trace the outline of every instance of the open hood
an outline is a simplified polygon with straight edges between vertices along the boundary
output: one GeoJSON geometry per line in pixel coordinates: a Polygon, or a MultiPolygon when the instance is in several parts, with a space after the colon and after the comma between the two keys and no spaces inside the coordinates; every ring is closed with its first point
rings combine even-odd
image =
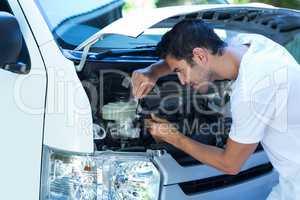
{"type": "MultiPolygon", "coordinates": [[[[132,13],[116,21],[105,27],[98,32],[93,35],[77,47],[75,50],[80,50],[92,43],[94,43],[98,40],[106,35],[112,34],[116,34],[123,35],[131,37],[137,37],[143,33],[146,30],[164,20],[168,18],[174,17],[176,16],[185,15],[207,9],[217,8],[236,7],[240,7],[241,5],[217,4],[213,5],[199,5],[177,6],[169,7],[153,9],[145,10],[140,10],[132,13]]],[[[269,8],[274,8],[274,7],[266,4],[256,3],[250,4],[245,4],[241,7],[252,7],[269,8]]]]}

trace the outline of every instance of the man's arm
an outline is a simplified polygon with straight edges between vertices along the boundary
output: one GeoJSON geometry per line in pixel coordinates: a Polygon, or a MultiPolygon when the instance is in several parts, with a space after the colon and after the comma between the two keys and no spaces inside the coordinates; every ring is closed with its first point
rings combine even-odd
{"type": "Polygon", "coordinates": [[[216,168],[224,172],[224,173],[234,175],[238,173],[245,162],[249,157],[255,150],[258,144],[259,143],[251,144],[244,144],[238,143],[234,141],[229,138],[225,149],[223,149],[209,145],[205,145],[185,136],[179,132],[176,128],[166,121],[154,117],[154,120],[147,121],[149,130],[153,137],[171,144],[181,150],[190,155],[197,160],[203,163],[207,164],[216,168]]]}
{"type": "Polygon", "coordinates": [[[201,162],[212,166],[224,172],[224,173],[234,175],[238,173],[245,162],[249,157],[255,150],[258,144],[244,144],[238,143],[234,141],[229,138],[225,149],[218,148],[213,146],[209,145],[202,144],[183,135],[179,133],[169,137],[166,141],[171,144],[185,152],[201,162]]]}
{"type": "Polygon", "coordinates": [[[172,73],[172,71],[167,63],[163,60],[162,60],[158,62],[149,66],[149,69],[151,76],[155,78],[155,79],[159,79],[159,78],[167,75],[171,73],[172,73]]]}

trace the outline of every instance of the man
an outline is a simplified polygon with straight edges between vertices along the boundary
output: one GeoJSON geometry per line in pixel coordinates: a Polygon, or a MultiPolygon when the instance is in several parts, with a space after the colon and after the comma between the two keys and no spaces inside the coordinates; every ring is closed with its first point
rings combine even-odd
{"type": "Polygon", "coordinates": [[[201,162],[212,166],[228,174],[237,174],[245,162],[257,147],[258,143],[261,142],[271,162],[280,175],[279,185],[274,188],[268,199],[300,199],[300,153],[300,112],[297,107],[300,100],[300,68],[295,60],[283,47],[267,38],[257,35],[249,35],[235,39],[233,44],[228,44],[221,40],[207,24],[200,20],[184,20],[176,25],[162,37],[157,49],[162,60],[142,70],[135,71],[132,78],[133,88],[133,94],[138,98],[143,98],[152,88],[158,78],[176,71],[181,84],[188,85],[201,92],[207,92],[207,83],[217,80],[234,80],[231,98],[231,109],[233,122],[225,150],[212,146],[202,144],[183,135],[177,129],[164,119],[160,119],[154,116],[148,121],[149,131],[155,139],[167,142],[182,150],[201,162]]]}

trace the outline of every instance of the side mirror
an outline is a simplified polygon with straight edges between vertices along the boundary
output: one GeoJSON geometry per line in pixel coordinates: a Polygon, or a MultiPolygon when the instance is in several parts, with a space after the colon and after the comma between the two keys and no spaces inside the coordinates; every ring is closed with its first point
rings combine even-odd
{"type": "Polygon", "coordinates": [[[22,74],[26,73],[26,68],[25,64],[19,63],[18,64],[18,59],[21,51],[22,49],[22,42],[23,40],[21,31],[18,23],[16,18],[12,15],[6,12],[0,12],[0,68],[16,73],[18,73],[22,74]]]}

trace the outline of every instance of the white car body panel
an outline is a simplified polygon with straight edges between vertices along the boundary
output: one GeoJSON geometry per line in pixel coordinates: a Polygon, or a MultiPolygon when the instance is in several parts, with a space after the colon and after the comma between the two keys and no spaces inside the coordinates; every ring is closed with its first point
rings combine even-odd
{"type": "Polygon", "coordinates": [[[48,145],[54,148],[68,151],[83,152],[93,152],[92,115],[88,98],[76,73],[73,63],[64,57],[61,51],[55,42],[53,37],[38,8],[34,1],[20,0],[20,3],[26,15],[28,21],[39,45],[46,67],[48,74],[48,81],[46,110],[44,136],[44,144],[48,145]]]}
{"type": "Polygon", "coordinates": [[[57,149],[78,152],[91,153],[94,151],[93,146],[92,118],[91,107],[88,98],[78,77],[75,71],[74,64],[64,57],[54,41],[52,41],[40,47],[40,49],[46,64],[48,75],[48,85],[46,110],[44,136],[44,144],[57,149]]]}

